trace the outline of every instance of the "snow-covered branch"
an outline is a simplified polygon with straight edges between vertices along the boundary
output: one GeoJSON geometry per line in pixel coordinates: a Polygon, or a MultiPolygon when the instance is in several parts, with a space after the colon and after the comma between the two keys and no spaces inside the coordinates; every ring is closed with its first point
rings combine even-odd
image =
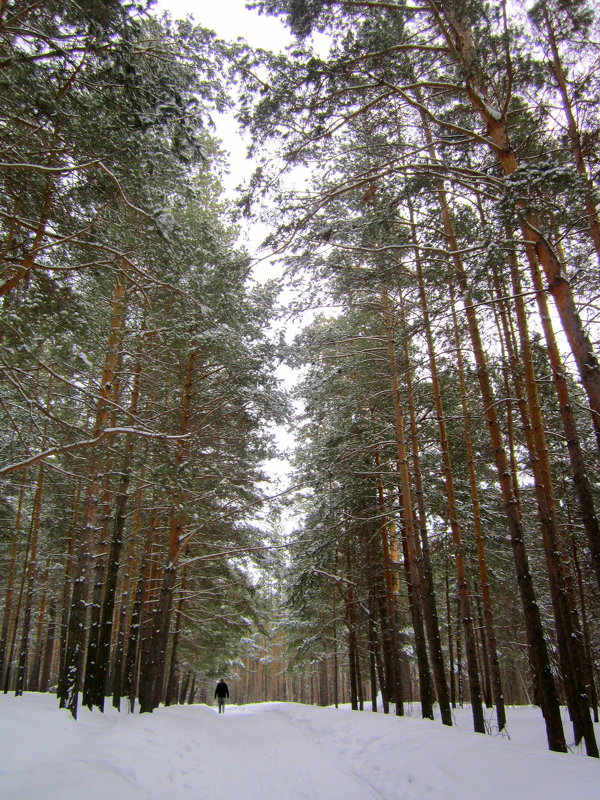
{"type": "Polygon", "coordinates": [[[116,435],[134,435],[163,440],[180,440],[189,438],[189,434],[179,435],[169,435],[156,432],[147,431],[126,427],[105,428],[97,437],[72,443],[67,445],[57,446],[50,448],[21,461],[10,464],[0,468],[0,476],[5,475],[18,470],[26,469],[36,463],[54,455],[70,452],[74,450],[83,449],[96,446],[104,439],[116,435]]]}

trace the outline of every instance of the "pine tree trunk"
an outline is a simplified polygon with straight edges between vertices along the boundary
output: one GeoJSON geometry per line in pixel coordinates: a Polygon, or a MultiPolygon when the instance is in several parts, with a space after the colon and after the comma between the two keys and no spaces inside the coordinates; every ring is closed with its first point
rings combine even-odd
{"type": "Polygon", "coordinates": [[[374,619],[374,600],[370,592],[369,603],[368,629],[369,663],[370,684],[371,702],[371,708],[372,712],[377,712],[377,680],[376,657],[376,650],[377,644],[374,619]]]}
{"type": "Polygon", "coordinates": [[[151,712],[159,705],[163,698],[163,690],[164,672],[168,642],[173,596],[176,580],[177,570],[175,564],[169,564],[164,569],[158,605],[152,618],[152,636],[150,644],[149,657],[140,675],[139,691],[140,713],[151,712]]]}
{"type": "MultiPolygon", "coordinates": [[[[91,456],[88,471],[88,486],[84,505],[77,561],[72,588],[64,662],[62,666],[61,704],[65,704],[69,709],[73,717],[77,718],[78,694],[83,676],[83,660],[87,617],[86,608],[92,568],[94,531],[101,489],[101,477],[99,473],[101,460],[100,454],[94,449],[91,456]]],[[[123,308],[124,287],[118,278],[114,288],[112,310],[111,327],[96,410],[93,438],[98,437],[105,427],[109,417],[108,399],[111,395],[118,355],[117,348],[123,322],[123,308]]]]}
{"type": "Polygon", "coordinates": [[[118,710],[121,710],[121,700],[123,696],[124,674],[126,658],[126,633],[128,625],[130,592],[131,584],[131,577],[128,573],[124,578],[121,594],[118,616],[117,632],[110,674],[112,677],[110,683],[110,688],[112,695],[112,706],[118,710]]]}
{"type": "Polygon", "coordinates": [[[3,690],[5,695],[9,690],[14,676],[13,671],[16,643],[26,582],[29,557],[31,533],[31,524],[30,524],[24,552],[24,563],[22,567],[20,583],[12,628],[10,632],[9,639],[7,659],[7,665],[5,673],[3,690]]]}
{"type": "Polygon", "coordinates": [[[129,698],[130,711],[133,711],[141,677],[145,675],[150,667],[150,654],[152,638],[152,623],[155,609],[150,607],[154,592],[150,585],[153,574],[153,558],[156,533],[160,520],[156,505],[158,498],[154,496],[143,555],[140,563],[136,587],[136,593],[131,615],[130,631],[124,673],[123,695],[129,698]]]}
{"type": "MultiPolygon", "coordinates": [[[[318,662],[319,694],[319,705],[324,707],[329,705],[329,688],[327,664],[328,664],[327,660],[323,658],[318,662]]],[[[276,694],[275,699],[279,699],[276,694]]]]}
{"type": "Polygon", "coordinates": [[[60,665],[64,663],[68,626],[69,600],[72,590],[72,577],[75,547],[75,543],[78,536],[78,523],[81,497],[82,481],[78,480],[73,503],[73,508],[71,520],[71,531],[67,551],[61,602],[61,618],[59,628],[59,673],[56,693],[62,708],[66,706],[66,676],[60,665]]]}
{"type": "MultiPolygon", "coordinates": [[[[110,655],[119,568],[123,543],[131,473],[131,463],[133,448],[133,438],[129,434],[125,439],[120,482],[117,490],[111,538],[107,560],[106,571],[103,581],[103,592],[98,624],[98,637],[95,652],[96,664],[90,688],[90,702],[103,712],[110,662],[110,655]]],[[[132,420],[137,414],[141,376],[141,365],[139,361],[135,371],[129,410],[132,420]]]]}
{"type": "Polygon", "coordinates": [[[49,568],[47,564],[41,582],[41,597],[40,604],[37,616],[37,627],[35,643],[33,647],[33,656],[26,685],[27,690],[36,692],[40,690],[40,683],[43,652],[43,636],[46,617],[46,610],[48,599],[48,586],[49,568]]]}
{"type": "MultiPolygon", "coordinates": [[[[382,292],[382,305],[386,334],[386,345],[391,381],[398,469],[401,481],[400,490],[400,501],[405,535],[410,548],[411,561],[413,565],[414,579],[420,587],[420,577],[416,565],[419,556],[412,503],[412,492],[411,481],[408,466],[408,454],[406,449],[403,413],[401,401],[397,363],[394,341],[393,325],[389,298],[385,289],[382,292]]],[[[432,599],[432,592],[427,592],[430,604],[432,599]]],[[[438,684],[441,677],[438,671],[438,684]]],[[[449,720],[445,720],[445,724],[449,724],[449,720]]]]}
{"type": "Polygon", "coordinates": [[[188,668],[186,671],[184,680],[182,682],[178,699],[178,705],[184,705],[188,696],[189,689],[192,676],[192,671],[188,668]]]}
{"type": "Polygon", "coordinates": [[[37,552],[44,478],[44,465],[42,461],[39,466],[32,515],[28,547],[26,571],[26,588],[23,618],[21,629],[21,640],[16,679],[15,696],[22,695],[26,688],[27,668],[27,663],[29,648],[29,641],[37,565],[37,552]]]}
{"type": "Polygon", "coordinates": [[[485,634],[482,606],[480,597],[475,593],[474,600],[477,622],[475,629],[476,638],[479,644],[478,649],[478,653],[480,653],[479,666],[479,673],[483,676],[482,683],[482,690],[483,698],[486,708],[491,709],[493,706],[491,680],[490,663],[487,640],[485,634]]]}
{"type": "Polygon", "coordinates": [[[7,655],[9,648],[9,641],[12,622],[12,606],[14,591],[14,586],[19,539],[21,534],[21,522],[25,488],[23,485],[19,492],[19,497],[15,522],[15,530],[11,545],[11,552],[8,570],[3,614],[2,631],[0,639],[0,685],[4,686],[5,676],[7,668],[7,655]]]}
{"type": "MultiPolygon", "coordinates": [[[[108,641],[104,639],[106,632],[102,630],[104,602],[108,591],[114,591],[118,569],[110,559],[115,557],[114,535],[109,549],[108,539],[110,524],[110,511],[112,495],[111,480],[114,464],[114,456],[111,452],[104,462],[103,490],[98,509],[99,524],[93,570],[94,580],[89,621],[88,641],[83,688],[83,703],[91,710],[95,705],[102,713],[104,709],[104,698],[110,652],[110,633],[112,629],[112,614],[109,622],[108,641]],[[108,652],[99,653],[101,648],[108,648],[108,652]]],[[[117,355],[112,384],[111,400],[113,405],[109,418],[109,427],[116,427],[116,405],[120,399],[121,384],[119,375],[122,369],[123,325],[121,325],[116,342],[117,355]]],[[[122,496],[118,496],[115,520],[119,520],[119,502],[122,502],[122,496]]],[[[126,451],[131,448],[131,436],[127,436],[124,447],[126,451]]],[[[124,512],[120,515],[121,537],[124,518],[124,512]]],[[[114,593],[111,600],[114,611],[114,593]]],[[[125,311],[123,307],[121,313],[124,317],[125,311]]],[[[116,527],[113,523],[113,534],[116,527]]]]}
{"type": "Polygon", "coordinates": [[[128,696],[131,690],[131,685],[135,683],[135,678],[138,649],[140,619],[143,595],[145,569],[146,547],[141,555],[136,565],[136,552],[138,535],[141,527],[142,506],[144,495],[146,468],[143,464],[140,474],[127,557],[125,574],[122,579],[118,630],[112,667],[112,706],[120,710],[122,696],[128,696]],[[141,580],[136,585],[136,593],[132,604],[130,603],[133,574],[141,576],[141,580]],[[129,663],[129,646],[133,646],[132,663],[129,663]],[[128,677],[130,682],[125,689],[127,669],[132,670],[128,677]],[[135,633],[135,637],[127,639],[127,630],[135,633]]]}
{"type": "Polygon", "coordinates": [[[111,652],[111,645],[120,558],[123,542],[130,475],[130,469],[126,453],[124,462],[114,515],[112,535],[109,549],[101,612],[99,623],[98,639],[96,651],[96,668],[94,672],[94,682],[91,688],[90,701],[102,711],[104,710],[104,699],[106,694],[111,652]]]}
{"type": "Polygon", "coordinates": [[[460,602],[460,598],[457,594],[456,601],[456,605],[457,623],[455,627],[456,635],[456,663],[457,685],[457,701],[459,706],[463,708],[464,702],[464,688],[463,673],[462,650],[462,644],[461,633],[462,627],[458,621],[460,618],[461,613],[460,602]]]}
{"type": "Polygon", "coordinates": [[[379,620],[379,624],[381,639],[382,661],[382,672],[379,677],[382,696],[382,702],[384,714],[389,714],[390,709],[389,704],[394,701],[394,687],[395,683],[394,672],[395,662],[392,651],[392,644],[390,640],[390,634],[387,615],[385,596],[385,584],[377,594],[377,609],[379,620]]]}
{"type": "Polygon", "coordinates": [[[171,650],[171,657],[165,701],[165,705],[170,705],[174,703],[175,687],[175,678],[177,671],[177,659],[179,639],[181,628],[183,624],[183,613],[185,602],[185,595],[187,587],[187,568],[184,567],[183,572],[180,596],[177,604],[171,650]]]}
{"type": "Polygon", "coordinates": [[[355,653],[356,669],[357,687],[358,703],[360,712],[364,710],[364,692],[360,656],[360,649],[357,634],[356,641],[355,653]]]}
{"type": "MultiPolygon", "coordinates": [[[[415,524],[409,529],[403,528],[402,533],[404,560],[415,639],[421,687],[423,717],[433,719],[433,686],[426,645],[424,620],[426,613],[426,604],[424,600],[423,570],[420,566],[422,555],[416,530],[417,519],[413,518],[415,524]],[[412,593],[416,596],[411,600],[412,593]]],[[[400,290],[400,304],[403,330],[404,352],[404,366],[407,406],[408,406],[415,487],[419,487],[422,496],[422,482],[418,443],[415,406],[413,388],[413,371],[409,350],[409,337],[406,327],[406,316],[403,296],[400,290]]],[[[437,681],[438,699],[444,724],[451,724],[451,717],[443,667],[437,681]]],[[[438,622],[436,612],[433,627],[438,622]]],[[[435,595],[431,596],[435,604],[435,595]]],[[[437,633],[439,642],[439,629],[437,633]]]]}
{"type": "MultiPolygon", "coordinates": [[[[29,641],[37,567],[37,558],[44,480],[44,463],[40,462],[38,469],[38,474],[31,518],[26,571],[27,577],[26,582],[27,588],[25,597],[18,668],[17,669],[15,695],[21,695],[27,687],[27,662],[29,654],[29,641]]],[[[50,375],[48,382],[46,400],[46,409],[51,407],[53,379],[50,375]]],[[[43,429],[42,438],[42,447],[46,445],[48,429],[48,419],[46,418],[43,429]]]]}
{"type": "Polygon", "coordinates": [[[376,627],[376,607],[377,577],[375,547],[375,539],[379,533],[374,527],[365,526],[365,534],[364,547],[366,558],[367,602],[367,638],[369,654],[369,668],[372,711],[377,712],[377,651],[378,647],[376,627]]]}
{"type": "MultiPolygon", "coordinates": [[[[176,498],[171,512],[168,553],[168,561],[164,570],[160,598],[152,623],[152,640],[149,653],[149,660],[144,666],[145,674],[140,675],[140,712],[150,712],[159,705],[163,696],[165,668],[174,591],[177,577],[177,561],[181,550],[184,526],[184,516],[181,510],[182,498],[180,493],[176,498]]],[[[179,435],[185,436],[188,432],[192,400],[192,391],[196,357],[196,351],[192,350],[189,354],[184,381],[181,406],[179,435]]],[[[179,440],[175,460],[175,470],[183,461],[186,450],[185,440],[179,440]]]]}
{"type": "Polygon", "coordinates": [[[50,688],[53,660],[55,649],[56,623],[56,601],[53,599],[50,604],[49,611],[49,618],[40,676],[39,690],[43,692],[48,692],[50,688]]]}
{"type": "MultiPolygon", "coordinates": [[[[421,710],[423,718],[433,719],[433,690],[426,648],[422,609],[420,603],[420,583],[417,569],[414,538],[411,544],[410,552],[406,534],[403,531],[404,566],[408,592],[408,596],[414,634],[420,685],[421,710]]],[[[395,620],[394,584],[391,567],[390,548],[388,533],[388,525],[385,512],[385,499],[380,474],[380,453],[375,449],[374,458],[378,474],[377,479],[377,490],[380,520],[380,532],[386,588],[387,615],[389,620],[395,620]]]]}
{"type": "MultiPolygon", "coordinates": [[[[490,435],[512,544],[518,583],[521,595],[532,659],[532,663],[540,691],[540,698],[546,724],[550,749],[565,753],[566,749],[558,700],[552,674],[548,652],[524,542],[524,535],[517,500],[514,493],[513,483],[500,428],[494,397],[474,308],[469,300],[465,274],[459,259],[455,259],[460,287],[467,317],[467,321],[477,367],[477,373],[485,411],[485,415],[490,435]]],[[[453,235],[451,248],[457,250],[456,240],[453,235]]],[[[449,215],[444,216],[449,222],[449,215]]]]}
{"type": "MultiPolygon", "coordinates": [[[[333,682],[334,704],[337,709],[339,705],[339,666],[337,627],[337,605],[335,599],[335,594],[332,594],[333,633],[333,682]]],[[[334,573],[337,574],[337,569],[338,553],[336,549],[335,558],[334,573]]]]}
{"type": "MultiPolygon", "coordinates": [[[[102,600],[105,584],[107,564],[108,537],[109,519],[111,499],[110,479],[113,468],[113,459],[112,455],[103,462],[103,472],[101,498],[98,505],[97,519],[99,523],[96,529],[94,546],[95,552],[91,573],[92,578],[91,599],[89,603],[87,645],[83,673],[83,680],[82,703],[91,710],[95,705],[103,712],[103,698],[99,697],[98,676],[98,640],[101,622],[102,600]]],[[[108,426],[113,427],[115,423],[114,419],[110,419],[108,426]]]]}
{"type": "MultiPolygon", "coordinates": [[[[476,649],[470,594],[463,548],[462,537],[455,492],[452,466],[444,411],[442,403],[436,356],[431,331],[428,306],[421,273],[418,247],[415,247],[415,260],[419,282],[419,294],[428,351],[432,389],[442,456],[443,473],[448,511],[448,515],[455,551],[455,564],[460,602],[462,623],[464,628],[465,642],[474,728],[476,732],[485,733],[479,673],[477,662],[476,649]]],[[[386,321],[386,327],[390,328],[390,323],[386,321]]],[[[390,314],[388,303],[387,318],[390,314]]]]}
{"type": "Polygon", "coordinates": [[[557,633],[562,675],[577,742],[585,735],[588,755],[598,755],[587,699],[588,669],[574,601],[570,608],[567,581],[568,568],[564,563],[564,549],[558,524],[550,464],[543,417],[538,392],[526,314],[522,293],[515,297],[515,303],[520,345],[520,358],[517,358],[504,298],[507,294],[496,268],[492,266],[494,286],[498,301],[495,307],[500,320],[499,333],[510,359],[515,390],[530,458],[548,572],[557,633]],[[520,366],[524,374],[521,379],[520,366]]]}
{"type": "MultiPolygon", "coordinates": [[[[489,433],[510,535],[517,578],[525,619],[532,664],[540,697],[550,749],[566,753],[566,747],[558,699],[552,673],[548,651],[524,541],[524,533],[521,521],[518,499],[515,493],[516,485],[512,477],[498,417],[495,398],[488,370],[475,307],[470,300],[466,273],[459,254],[460,250],[449,210],[443,182],[437,181],[437,195],[442,216],[443,227],[450,249],[453,253],[452,260],[465,310],[467,324],[475,361],[486,421],[489,433]]],[[[431,159],[436,159],[432,136],[426,116],[422,115],[423,131],[431,159]]]]}
{"type": "Polygon", "coordinates": [[[446,543],[444,538],[444,576],[445,590],[446,612],[446,621],[448,646],[450,677],[450,695],[452,708],[456,708],[457,700],[456,681],[455,676],[456,672],[455,667],[455,647],[454,630],[452,616],[450,589],[450,571],[446,543]]]}
{"type": "MultiPolygon", "coordinates": [[[[504,339],[513,367],[513,380],[522,418],[523,429],[528,447],[550,583],[550,588],[556,626],[562,673],[569,708],[574,725],[576,743],[584,736],[588,755],[598,757],[598,751],[589,710],[589,699],[586,693],[586,659],[578,617],[575,609],[569,609],[565,572],[562,538],[558,524],[551,469],[545,433],[545,426],[538,391],[525,308],[522,295],[515,297],[515,304],[520,346],[520,359],[514,353],[503,301],[496,304],[504,327],[504,339]],[[523,370],[524,387],[519,374],[519,363],[523,370]]],[[[496,273],[495,280],[498,297],[506,296],[506,291],[496,273]]]]}
{"type": "Polygon", "coordinates": [[[598,697],[592,669],[593,660],[591,639],[589,629],[586,598],[584,589],[582,571],[580,565],[575,536],[573,536],[571,542],[571,550],[576,577],[579,601],[579,605],[581,610],[582,626],[587,663],[589,666],[589,690],[587,693],[590,699],[593,712],[593,718],[595,723],[599,723],[598,702],[598,697]]]}
{"type": "Polygon", "coordinates": [[[357,655],[356,617],[351,564],[350,548],[347,544],[346,553],[346,568],[347,576],[345,600],[346,616],[346,620],[348,631],[348,651],[350,683],[350,694],[351,706],[353,710],[358,710],[357,655]]]}
{"type": "Polygon", "coordinates": [[[456,311],[454,294],[451,286],[451,308],[459,377],[459,386],[463,419],[463,431],[469,475],[469,487],[478,560],[479,573],[483,604],[485,625],[485,633],[489,654],[493,697],[496,710],[498,729],[503,730],[506,724],[505,704],[501,676],[489,579],[477,482],[473,444],[471,433],[470,420],[462,346],[456,311]]]}
{"type": "MultiPolygon", "coordinates": [[[[573,481],[583,525],[585,529],[592,556],[592,563],[598,584],[600,588],[600,527],[596,512],[593,494],[580,441],[566,378],[566,373],[555,336],[551,317],[539,270],[535,267],[531,271],[540,320],[546,344],[548,356],[552,370],[552,380],[556,392],[561,420],[573,476],[573,481]]],[[[524,315],[522,295],[523,289],[515,254],[511,250],[510,258],[512,288],[519,314],[524,315]]]]}
{"type": "Polygon", "coordinates": [[[187,701],[189,705],[193,704],[195,699],[196,681],[196,677],[195,673],[191,673],[191,683],[189,691],[189,695],[187,701]]]}
{"type": "Polygon", "coordinates": [[[412,378],[410,372],[407,377],[407,395],[409,399],[409,411],[411,434],[411,450],[414,474],[416,506],[417,505],[416,521],[419,527],[419,537],[415,539],[417,565],[419,570],[423,611],[436,693],[441,715],[442,723],[448,726],[452,726],[451,702],[446,675],[434,585],[427,529],[427,519],[425,507],[416,417],[414,408],[412,378]]]}

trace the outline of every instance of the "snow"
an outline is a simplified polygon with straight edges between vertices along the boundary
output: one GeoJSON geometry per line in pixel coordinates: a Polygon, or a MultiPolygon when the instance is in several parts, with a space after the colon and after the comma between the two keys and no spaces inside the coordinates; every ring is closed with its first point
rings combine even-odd
{"type": "Polygon", "coordinates": [[[488,114],[498,121],[502,120],[502,114],[500,110],[491,105],[487,99],[471,84],[471,90],[477,97],[485,109],[488,114]]]}
{"type": "Polygon", "coordinates": [[[470,733],[468,708],[456,712],[457,727],[446,728],[435,722],[410,717],[398,718],[368,711],[360,713],[288,703],[269,703],[228,707],[223,716],[207,705],[160,708],[152,714],[119,714],[112,709],[103,715],[82,709],[77,722],[64,710],[58,710],[54,696],[30,693],[20,698],[0,695],[0,798],[15,800],[241,800],[499,800],[559,800],[597,797],[600,784],[600,762],[577,754],[558,754],[545,751],[544,727],[539,712],[533,708],[508,709],[510,738],[470,733]]]}

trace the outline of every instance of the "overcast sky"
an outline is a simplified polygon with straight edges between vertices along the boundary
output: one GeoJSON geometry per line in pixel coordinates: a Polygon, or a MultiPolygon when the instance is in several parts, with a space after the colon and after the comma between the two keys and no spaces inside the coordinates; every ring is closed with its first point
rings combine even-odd
{"type": "Polygon", "coordinates": [[[290,40],[289,33],[280,21],[272,17],[261,16],[255,11],[250,11],[245,8],[245,0],[158,0],[156,8],[168,10],[174,18],[183,18],[191,14],[197,23],[213,30],[222,38],[231,40],[242,37],[254,46],[272,50],[281,50],[290,40]]]}

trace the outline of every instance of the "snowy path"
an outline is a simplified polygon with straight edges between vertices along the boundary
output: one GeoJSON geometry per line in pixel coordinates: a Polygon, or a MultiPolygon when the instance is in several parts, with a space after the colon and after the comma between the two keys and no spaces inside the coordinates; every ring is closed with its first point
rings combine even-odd
{"type": "MultiPolygon", "coordinates": [[[[481,736],[427,721],[281,703],[228,707],[225,716],[202,705],[161,709],[151,715],[92,714],[83,708],[77,723],[57,707],[53,696],[30,694],[20,699],[0,695],[0,799],[5,800],[383,800],[540,800],[589,800],[599,796],[600,763],[577,755],[550,754],[543,749],[488,736],[481,736]]],[[[537,732],[526,740],[539,742],[539,712],[531,709],[514,711],[515,724],[537,732]]]]}
{"type": "Polygon", "coordinates": [[[261,711],[259,705],[238,709],[231,706],[220,719],[211,720],[211,751],[201,753],[202,768],[210,792],[203,795],[208,800],[279,798],[290,800],[319,800],[323,798],[342,797],[348,800],[380,800],[381,796],[358,776],[352,775],[335,763],[330,754],[319,747],[310,732],[301,730],[292,718],[272,707],[261,711]]]}
{"type": "Polygon", "coordinates": [[[0,797],[15,800],[159,800],[307,800],[342,797],[346,800],[380,800],[382,796],[358,776],[341,767],[317,744],[309,731],[302,732],[293,719],[270,704],[268,706],[228,707],[225,716],[205,707],[174,708],[149,715],[123,717],[91,715],[84,709],[79,716],[80,737],[67,716],[61,713],[61,729],[67,736],[44,737],[45,731],[37,726],[39,754],[31,743],[5,742],[15,751],[9,761],[13,768],[0,781],[0,797]]]}

